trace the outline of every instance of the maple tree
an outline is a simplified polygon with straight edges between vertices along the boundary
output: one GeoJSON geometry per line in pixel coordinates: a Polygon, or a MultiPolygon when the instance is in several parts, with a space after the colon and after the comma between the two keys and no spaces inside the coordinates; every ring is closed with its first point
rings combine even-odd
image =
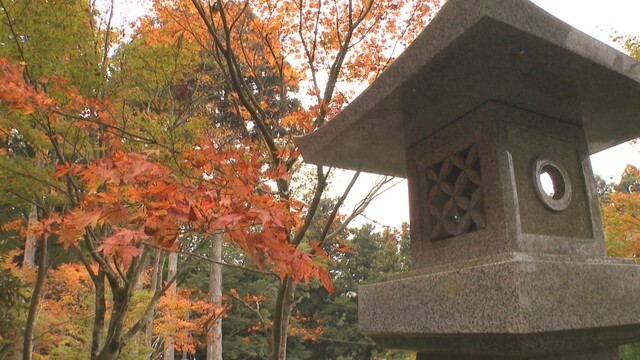
{"type": "Polygon", "coordinates": [[[598,190],[601,208],[604,229],[606,237],[607,251],[610,256],[633,258],[637,258],[640,252],[640,173],[638,169],[629,164],[625,169],[618,184],[608,184],[603,181],[599,182],[598,190]]]}
{"type": "MultiPolygon", "coordinates": [[[[123,333],[123,315],[127,309],[132,289],[144,268],[146,250],[149,246],[174,247],[177,238],[191,232],[229,231],[231,238],[259,261],[273,249],[280,247],[281,230],[285,225],[292,226],[296,216],[283,207],[282,203],[267,196],[254,193],[254,189],[267,186],[257,182],[282,175],[261,169],[260,157],[252,154],[251,144],[233,144],[231,152],[204,134],[184,152],[126,130],[126,124],[115,123],[109,99],[83,96],[75,85],[69,85],[68,80],[57,76],[41,76],[34,82],[26,61],[17,64],[3,58],[1,62],[3,80],[0,95],[6,110],[6,121],[2,130],[9,137],[19,135],[23,142],[41,153],[46,162],[42,176],[35,171],[17,171],[8,166],[24,167],[24,162],[15,163],[15,151],[10,147],[6,153],[6,168],[16,175],[34,179],[46,185],[39,190],[55,202],[38,205],[44,215],[40,225],[26,230],[24,234],[37,233],[42,235],[41,260],[46,261],[46,238],[53,234],[59,244],[76,252],[96,286],[96,307],[92,351],[96,358],[116,356],[122,346],[121,341],[140,330],[139,324],[134,324],[127,333],[123,333]],[[160,151],[147,148],[141,152],[134,151],[140,145],[156,145],[172,154],[180,154],[182,163],[175,169],[182,178],[168,177],[172,171],[151,156],[160,156],[160,151]],[[113,299],[105,342],[100,340],[106,310],[104,283],[106,278],[113,299]],[[92,260],[99,264],[98,270],[91,267],[92,260]],[[260,235],[251,228],[260,225],[260,235]],[[80,239],[86,247],[85,251],[80,250],[80,239]],[[133,145],[122,144],[124,139],[133,145]],[[192,199],[202,200],[198,205],[192,199]]],[[[275,271],[286,271],[304,261],[308,266],[300,266],[299,277],[321,276],[323,269],[312,260],[286,248],[268,258],[275,263],[287,256],[275,271]]],[[[41,264],[38,271],[41,289],[47,266],[41,264]]],[[[153,296],[150,305],[157,301],[167,284],[153,296]]],[[[14,193],[24,196],[24,192],[9,189],[14,193]]],[[[24,351],[30,353],[30,346],[26,345],[24,351]]]]}
{"type": "MultiPolygon", "coordinates": [[[[42,117],[35,111],[40,107],[52,106],[51,99],[43,94],[45,89],[55,94],[61,94],[58,80],[48,84],[48,78],[56,79],[58,70],[76,82],[74,94],[90,93],[96,90],[96,79],[101,79],[97,59],[98,55],[90,45],[101,36],[94,32],[88,7],[83,7],[79,1],[50,2],[44,8],[32,2],[4,2],[0,3],[2,13],[1,32],[3,46],[0,52],[2,72],[2,93],[6,100],[3,104],[0,126],[3,142],[0,166],[3,170],[2,181],[3,204],[15,209],[30,207],[30,219],[36,220],[44,215],[45,209],[56,205],[56,196],[46,196],[52,186],[51,171],[45,164],[53,150],[47,144],[47,139],[53,139],[51,129],[55,126],[57,114],[53,114],[49,117],[42,117]],[[67,22],[60,13],[72,15],[67,22]],[[39,131],[44,127],[50,131],[39,131]]],[[[37,313],[43,294],[43,289],[48,266],[48,238],[42,235],[39,242],[38,274],[31,297],[27,323],[24,332],[24,357],[30,359],[37,313]]],[[[61,106],[73,106],[76,96],[59,98],[61,106]]],[[[36,237],[29,235],[27,239],[36,237]]]]}
{"type": "Polygon", "coordinates": [[[7,37],[0,61],[0,112],[2,192],[10,206],[36,207],[38,222],[29,224],[24,214],[10,224],[23,229],[22,235],[39,237],[39,263],[25,339],[25,358],[30,358],[35,322],[47,274],[47,248],[60,247],[75,255],[93,286],[92,319],[89,346],[91,359],[114,359],[148,324],[165,291],[177,281],[179,274],[153,286],[143,305],[133,304],[138,285],[161,248],[182,252],[181,244],[190,238],[200,239],[194,247],[203,246],[212,234],[224,232],[226,241],[238,247],[259,271],[277,276],[280,280],[270,320],[262,322],[270,336],[270,358],[285,358],[288,333],[301,331],[292,326],[296,282],[320,281],[328,291],[332,289],[323,243],[344,229],[385,184],[380,182],[358,208],[336,226],[339,210],[359,173],[325,217],[319,234],[309,236],[332,171],[316,166],[314,185],[304,202],[295,198],[291,180],[301,170],[301,160],[291,137],[313,131],[337,113],[354,95],[353,85],[372,81],[393,59],[395,47],[403,47],[424,27],[439,2],[408,1],[400,5],[391,1],[335,2],[274,1],[246,2],[154,1],[152,15],[142,18],[130,42],[109,55],[119,38],[110,26],[111,13],[101,14],[81,0],[49,3],[66,6],[45,13],[53,19],[35,25],[42,13],[34,5],[2,2],[7,37]],[[64,11],[76,14],[71,21],[59,14],[64,11]],[[54,34],[59,40],[54,48],[47,48],[54,34]],[[304,107],[299,99],[306,98],[312,104],[304,107]]]}
{"type": "MultiPolygon", "coordinates": [[[[316,260],[291,246],[286,240],[285,229],[296,227],[296,213],[289,210],[289,202],[253,191],[258,188],[266,189],[265,179],[278,179],[285,175],[275,171],[263,171],[261,157],[255,154],[251,144],[242,145],[234,142],[231,150],[224,150],[224,144],[219,144],[210,138],[200,138],[193,148],[175,152],[176,161],[180,166],[182,179],[169,176],[173,172],[153,157],[160,156],[159,150],[140,153],[123,151],[118,144],[111,144],[112,150],[108,156],[96,159],[87,164],[73,163],[58,159],[54,179],[62,180],[66,190],[62,185],[56,186],[55,193],[65,193],[72,207],[62,214],[51,209],[39,228],[28,230],[57,235],[57,242],[66,248],[79,249],[82,240],[93,260],[100,265],[96,272],[91,268],[89,260],[78,249],[78,255],[98,288],[101,278],[106,279],[111,289],[113,302],[106,345],[113,340],[117,345],[106,346],[97,355],[99,359],[110,348],[120,349],[123,338],[128,338],[140,330],[141,325],[136,324],[130,328],[128,333],[122,333],[124,323],[114,320],[119,313],[124,314],[133,287],[145,266],[147,249],[157,246],[175,249],[177,239],[191,232],[208,234],[214,231],[226,231],[229,238],[260,264],[266,263],[272,267],[271,271],[306,281],[313,277],[327,278],[326,271],[316,260]],[[252,229],[259,225],[259,233],[252,229]]],[[[35,91],[24,82],[18,68],[6,63],[5,68],[5,81],[14,81],[3,87],[9,94],[0,94],[5,99],[18,91],[27,92],[32,91],[34,100],[23,104],[17,101],[11,105],[13,111],[28,115],[37,112],[61,112],[55,100],[35,91]]],[[[77,121],[70,126],[94,129],[91,117],[83,118],[75,115],[77,121]]],[[[54,148],[59,155],[65,154],[57,146],[57,140],[52,140],[54,148]]],[[[154,296],[150,304],[154,304],[168,284],[154,296]]],[[[109,134],[105,132],[100,139],[104,142],[109,141],[109,134]]],[[[94,121],[107,123],[101,119],[94,121]]],[[[111,141],[119,142],[120,138],[111,141]]]]}
{"type": "MultiPolygon", "coordinates": [[[[393,47],[406,45],[424,27],[438,2],[409,1],[402,4],[391,1],[334,2],[329,4],[323,2],[289,1],[233,2],[192,0],[200,21],[184,21],[192,12],[185,13],[180,25],[197,38],[205,28],[207,37],[198,42],[204,44],[229,83],[245,123],[257,128],[266,154],[272,166],[283,167],[289,172],[294,171],[300,157],[292,146],[291,136],[313,131],[340,111],[353,94],[353,84],[370,82],[392,61],[393,47]],[[314,105],[284,115],[263,99],[262,84],[255,82],[256,76],[266,67],[279,81],[274,83],[282,98],[288,96],[284,85],[297,78],[306,78],[305,86],[314,105]],[[298,64],[296,73],[290,70],[287,59],[298,64]],[[348,82],[348,88],[339,86],[348,82]],[[264,44],[257,47],[249,44],[264,44]],[[256,48],[263,52],[251,51],[256,48]]],[[[286,357],[287,332],[295,290],[295,278],[286,276],[278,291],[272,330],[271,359],[281,359],[286,357]]],[[[304,224],[298,228],[292,228],[288,242],[297,248],[304,241],[326,187],[327,175],[322,167],[317,167],[315,192],[308,208],[304,224]]],[[[277,182],[277,194],[284,199],[290,198],[290,182],[282,180],[277,182]]],[[[330,234],[326,230],[318,241],[322,243],[330,234]]]]}

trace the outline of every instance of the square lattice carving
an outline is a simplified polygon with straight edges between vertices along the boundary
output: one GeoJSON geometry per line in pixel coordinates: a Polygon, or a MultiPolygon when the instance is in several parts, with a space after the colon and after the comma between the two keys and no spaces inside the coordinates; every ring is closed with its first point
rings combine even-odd
{"type": "Polygon", "coordinates": [[[427,210],[425,214],[427,225],[427,236],[432,241],[440,240],[476,231],[486,227],[486,217],[484,209],[480,164],[477,145],[472,146],[450,156],[443,161],[432,165],[426,168],[427,210]]]}

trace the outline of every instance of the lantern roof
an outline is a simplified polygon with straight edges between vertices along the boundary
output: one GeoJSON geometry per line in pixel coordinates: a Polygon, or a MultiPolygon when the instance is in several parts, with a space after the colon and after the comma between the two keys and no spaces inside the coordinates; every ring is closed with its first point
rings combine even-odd
{"type": "Polygon", "coordinates": [[[628,140],[640,136],[640,63],[626,55],[564,23],[527,0],[448,0],[438,14],[408,48],[359,96],[333,119],[311,134],[296,139],[305,161],[310,163],[398,176],[406,175],[405,153],[408,148],[486,102],[495,101],[584,127],[590,153],[594,153],[628,140]]]}

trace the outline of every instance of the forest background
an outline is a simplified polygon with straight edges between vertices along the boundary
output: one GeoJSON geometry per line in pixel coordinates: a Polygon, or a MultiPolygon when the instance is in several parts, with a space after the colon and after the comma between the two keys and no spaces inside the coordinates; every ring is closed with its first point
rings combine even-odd
{"type": "MultiPolygon", "coordinates": [[[[353,173],[344,185],[334,180],[335,169],[303,165],[292,138],[319,128],[350,102],[357,90],[374,80],[424,27],[442,4],[438,1],[365,0],[361,1],[248,1],[154,0],[148,13],[128,29],[113,26],[114,1],[105,5],[83,0],[0,1],[0,299],[0,358],[32,359],[199,358],[216,359],[404,359],[412,355],[381,350],[357,332],[357,286],[410,268],[407,225],[386,229],[368,224],[348,227],[394,180],[380,177],[351,210],[343,207],[361,173],[353,173]]],[[[610,255],[632,257],[639,253],[639,170],[628,166],[618,184],[597,179],[610,255]]],[[[638,38],[620,36],[617,41],[633,55],[638,56],[638,38]]],[[[624,347],[625,356],[636,359],[636,348],[624,347]]]]}

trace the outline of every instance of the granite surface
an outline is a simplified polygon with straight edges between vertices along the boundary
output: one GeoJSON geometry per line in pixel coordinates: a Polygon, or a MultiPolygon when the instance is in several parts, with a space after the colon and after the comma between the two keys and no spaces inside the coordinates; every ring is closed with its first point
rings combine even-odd
{"type": "Polygon", "coordinates": [[[486,356],[539,357],[576,351],[610,348],[640,339],[640,307],[636,301],[640,296],[640,268],[627,261],[604,258],[572,257],[511,253],[468,262],[423,269],[383,283],[362,286],[359,291],[359,329],[382,347],[431,352],[453,352],[486,356]]]}
{"type": "Polygon", "coordinates": [[[424,352],[418,354],[416,360],[619,360],[620,356],[618,348],[609,348],[611,349],[593,350],[568,354],[559,354],[547,356],[521,356],[521,357],[493,355],[488,356],[465,354],[446,352],[424,352]]]}
{"type": "Polygon", "coordinates": [[[491,99],[584,127],[590,154],[640,135],[638,116],[640,112],[640,65],[635,60],[563,23],[526,0],[449,0],[436,17],[406,51],[364,92],[334,119],[312,134],[296,140],[306,162],[401,176],[406,175],[404,150],[491,99]]]}
{"type": "Polygon", "coordinates": [[[582,128],[528,111],[495,102],[488,102],[407,150],[407,171],[410,195],[412,265],[414,269],[511,251],[530,253],[605,256],[605,251],[598,205],[594,189],[585,138],[582,128]],[[551,211],[536,195],[534,179],[535,161],[540,157],[551,159],[566,170],[573,194],[567,208],[561,211],[551,211]],[[481,226],[474,224],[442,236],[442,222],[449,222],[451,226],[469,224],[469,215],[481,218],[481,226]],[[473,169],[468,168],[469,158],[463,159],[459,156],[470,148],[474,149],[473,169]],[[434,229],[440,237],[433,237],[434,229]],[[443,162],[448,164],[445,170],[443,162]]]}

